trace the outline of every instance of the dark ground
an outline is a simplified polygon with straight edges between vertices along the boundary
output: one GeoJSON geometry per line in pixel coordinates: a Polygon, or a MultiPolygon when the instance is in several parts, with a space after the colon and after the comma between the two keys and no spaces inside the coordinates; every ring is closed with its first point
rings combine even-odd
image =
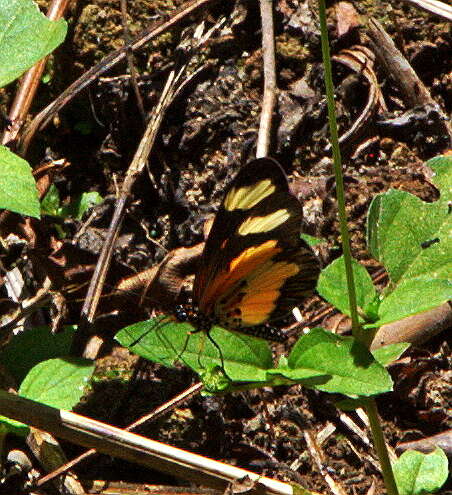
{"type": "MultiPolygon", "coordinates": [[[[239,165],[252,156],[258,127],[262,94],[261,40],[258,2],[218,2],[201,16],[208,29],[223,15],[226,21],[191,62],[194,70],[205,65],[168,112],[149,164],[154,185],[146,172],[138,182],[114,255],[111,285],[120,277],[149,267],[161,260],[166,251],[181,246],[190,246],[202,240],[203,218],[216,209],[224,187],[239,165]]],[[[337,428],[322,446],[328,471],[349,493],[365,493],[375,479],[379,493],[383,489],[371,449],[341,423],[330,396],[296,386],[262,390],[218,398],[198,396],[139,431],[149,437],[283,480],[294,481],[322,493],[329,489],[309,454],[302,431],[320,432],[330,422],[337,428]]],[[[275,12],[279,109],[275,118],[275,133],[270,154],[281,162],[305,203],[305,230],[326,240],[319,248],[323,265],[340,255],[329,155],[323,150],[327,144],[327,123],[323,87],[320,42],[314,3],[304,6],[293,0],[278,0],[275,12]]],[[[65,159],[71,164],[53,179],[64,202],[85,191],[97,191],[108,200],[72,248],[68,260],[88,267],[95,261],[113,211],[114,197],[144,130],[125,64],[120,64],[62,111],[57,121],[42,132],[33,144],[30,162],[39,163],[46,156],[65,159]]],[[[372,196],[391,187],[405,190],[431,202],[438,194],[429,182],[422,162],[446,150],[444,136],[433,135],[427,126],[416,120],[403,125],[389,125],[387,121],[408,111],[393,80],[377,63],[375,70],[388,110],[374,117],[344,152],[348,212],[350,216],[353,254],[374,273],[380,266],[369,258],[365,245],[365,215],[372,196]],[[360,144],[372,139],[360,152],[360,144]]],[[[375,16],[384,26],[448,116],[452,107],[451,48],[450,24],[403,3],[363,2],[356,6],[363,18],[353,17],[339,38],[335,5],[329,4],[329,27],[333,54],[358,44],[369,45],[364,24],[366,16],[375,16]]],[[[436,434],[450,427],[450,381],[449,350],[443,333],[419,349],[409,350],[404,361],[391,368],[396,390],[379,401],[386,438],[393,448],[400,441],[436,434]]],[[[146,377],[127,389],[127,381],[136,359],[113,343],[98,361],[98,378],[78,412],[122,427],[176,395],[197,379],[185,369],[169,370],[150,364],[146,377]]],[[[119,1],[101,0],[94,3],[80,2],[73,15],[68,38],[54,58],[50,82],[40,90],[36,108],[42,108],[78,76],[123,42],[119,1]]],[[[158,38],[135,55],[140,90],[147,112],[155,105],[170,68],[182,54],[176,50],[183,40],[190,38],[197,23],[194,18],[158,38]]],[[[369,87],[363,79],[336,63],[335,68],[340,134],[347,130],[365,106],[369,87]]],[[[120,461],[101,456],[80,466],[81,478],[121,480],[137,483],[176,484],[181,482],[120,461]]],[[[176,0],[129,1],[127,6],[132,36],[181,3],[176,0]]],[[[68,245],[83,222],[66,221],[67,238],[61,243],[49,219],[50,244],[41,246],[41,256],[68,245]]],[[[145,310],[101,319],[98,328],[110,336],[125,323],[145,318],[145,310]]],[[[77,323],[84,288],[68,298],[67,323],[77,323]]],[[[315,299],[308,303],[303,316],[308,320],[325,306],[315,299]]],[[[12,91],[2,96],[6,109],[12,91]]]]}

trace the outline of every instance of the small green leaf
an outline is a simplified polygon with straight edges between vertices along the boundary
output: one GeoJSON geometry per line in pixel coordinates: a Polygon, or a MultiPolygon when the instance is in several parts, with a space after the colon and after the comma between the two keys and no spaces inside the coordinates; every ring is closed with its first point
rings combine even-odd
{"type": "Polygon", "coordinates": [[[351,337],[341,337],[320,328],[315,328],[299,339],[289,356],[289,371],[280,373],[289,378],[296,379],[297,369],[309,369],[331,377],[328,381],[315,387],[320,390],[352,396],[360,395],[367,396],[383,393],[392,390],[392,382],[390,376],[381,364],[377,362],[365,346],[351,337]]]}
{"type": "Polygon", "coordinates": [[[400,457],[393,465],[393,469],[399,495],[424,495],[438,491],[446,481],[448,476],[448,462],[447,457],[441,449],[437,448],[433,453],[426,454],[413,450],[404,452],[400,457]]]}
{"type": "Polygon", "coordinates": [[[33,367],[25,378],[20,387],[19,394],[24,397],[31,399],[56,408],[65,409],[72,409],[79,401],[83,394],[84,389],[94,370],[94,365],[92,361],[80,358],[67,357],[47,360],[40,363],[33,367]]]}
{"type": "Polygon", "coordinates": [[[91,208],[96,205],[101,203],[103,200],[102,196],[98,193],[94,191],[83,193],[77,198],[67,207],[63,209],[62,214],[63,217],[67,217],[70,216],[78,220],[81,220],[84,214],[91,208]]]}
{"type": "Polygon", "coordinates": [[[390,364],[397,359],[410,347],[411,343],[398,343],[394,344],[390,344],[379,348],[372,351],[372,354],[374,357],[381,365],[386,366],[390,364]]]}
{"type": "Polygon", "coordinates": [[[8,418],[4,416],[0,415],[0,435],[3,433],[9,433],[18,436],[24,437],[28,434],[29,430],[28,426],[18,421],[8,418]]]}
{"type": "Polygon", "coordinates": [[[0,353],[0,362],[16,380],[19,385],[23,379],[33,366],[37,365],[40,362],[52,358],[64,356],[69,354],[70,348],[75,330],[75,327],[65,327],[63,331],[56,334],[52,334],[49,327],[42,327],[34,328],[20,333],[12,338],[8,344],[0,353]]]}
{"type": "Polygon", "coordinates": [[[0,146],[0,208],[6,209],[21,214],[39,218],[40,212],[38,194],[30,165],[24,160],[10,151],[7,147],[0,146]]]}
{"type": "Polygon", "coordinates": [[[199,374],[205,373],[206,370],[223,365],[228,378],[233,381],[251,381],[262,382],[266,380],[266,369],[272,367],[272,354],[267,342],[258,338],[226,330],[220,327],[213,327],[209,333],[213,343],[204,332],[191,333],[194,329],[189,323],[175,323],[164,317],[134,324],[121,330],[115,337],[121,344],[127,347],[133,352],[149,360],[160,363],[166,366],[172,366],[177,361],[183,362],[199,374]]]}
{"type": "MultiPolygon", "coordinates": [[[[344,257],[341,256],[322,270],[318,281],[317,290],[321,296],[345,314],[350,315],[349,302],[344,261],[344,257]]],[[[354,277],[358,307],[360,307],[365,314],[367,308],[373,305],[377,296],[376,291],[371,278],[365,267],[352,259],[352,266],[354,277]]]]}
{"type": "Polygon", "coordinates": [[[321,238],[319,238],[306,234],[302,233],[300,236],[308,245],[312,247],[322,243],[323,242],[325,242],[325,240],[321,238]]]}
{"type": "Polygon", "coordinates": [[[41,215],[59,216],[61,212],[60,205],[60,197],[59,192],[56,186],[52,184],[49,189],[47,193],[41,202],[41,215]]]}
{"type": "Polygon", "coordinates": [[[35,3],[29,0],[0,0],[0,87],[4,86],[20,76],[42,58],[50,53],[64,40],[67,29],[67,23],[62,19],[55,21],[51,21],[42,14],[35,3]]]}

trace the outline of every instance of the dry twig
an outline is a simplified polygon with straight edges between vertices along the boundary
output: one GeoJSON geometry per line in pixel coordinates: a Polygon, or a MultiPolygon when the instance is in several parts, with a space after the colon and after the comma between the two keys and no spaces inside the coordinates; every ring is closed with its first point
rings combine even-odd
{"type": "Polygon", "coordinates": [[[373,46],[373,50],[380,62],[386,70],[389,75],[395,80],[400,89],[406,104],[410,108],[421,106],[427,107],[436,113],[440,119],[438,133],[441,133],[449,137],[449,144],[445,144],[446,148],[450,146],[452,142],[452,124],[440,107],[431,96],[427,88],[419,78],[409,63],[400,51],[396,47],[392,39],[386,32],[381,24],[375,19],[371,18],[368,23],[368,34],[371,40],[373,46]]]}
{"type": "Polygon", "coordinates": [[[59,111],[79,93],[95,81],[101,75],[109,70],[126,57],[127,52],[129,49],[133,51],[140,49],[150,41],[175,26],[188,16],[196,12],[215,0],[191,0],[186,3],[172,15],[170,19],[157,22],[149,28],[140,33],[135,39],[131,46],[125,46],[108,55],[96,65],[86,72],[78,79],[71,84],[60,96],[38,114],[26,129],[22,137],[20,150],[22,155],[26,154],[29,145],[33,137],[37,131],[43,129],[50,121],[55,114],[59,111]]]}
{"type": "Polygon", "coordinates": [[[271,130],[273,113],[276,101],[276,68],[274,39],[273,4],[272,0],[260,0],[260,7],[262,23],[262,43],[263,57],[264,79],[264,90],[257,144],[256,154],[256,158],[268,157],[271,137],[271,130]]]}
{"type": "Polygon", "coordinates": [[[81,313],[81,319],[77,334],[73,342],[72,353],[76,355],[82,354],[86,358],[91,359],[95,358],[102,342],[98,339],[92,340],[89,349],[85,347],[90,335],[89,326],[93,321],[113,252],[114,245],[119,233],[125,211],[133,184],[144,169],[165,113],[172,101],[177,86],[180,82],[181,78],[185,71],[186,65],[177,73],[172,70],[168,79],[159,101],[153,112],[135,155],[127,172],[121,191],[120,196],[117,201],[113,217],[110,224],[109,230],[91,281],[81,313]]]}
{"type": "MultiPolygon", "coordinates": [[[[337,55],[332,57],[333,61],[344,65],[357,74],[361,74],[367,80],[369,87],[368,98],[365,106],[362,112],[354,121],[353,125],[345,133],[340,136],[339,141],[342,147],[349,147],[362,137],[368,127],[378,112],[387,110],[379,85],[376,75],[373,69],[374,61],[374,55],[368,48],[361,46],[355,46],[348,49],[344,49],[337,55]]],[[[332,149],[329,143],[324,150],[329,152],[332,149]]]]}
{"type": "Polygon", "coordinates": [[[94,448],[100,452],[143,465],[188,480],[214,487],[225,489],[230,483],[248,476],[255,484],[250,493],[285,495],[293,495],[293,489],[291,485],[262,476],[242,469],[195,454],[116,428],[104,423],[63,410],[56,409],[7,392],[0,390],[0,413],[8,417],[48,431],[56,436],[89,448],[94,448]]]}
{"type": "MultiPolygon", "coordinates": [[[[47,56],[34,65],[33,67],[26,72],[22,78],[14,100],[9,113],[8,118],[12,123],[5,131],[3,135],[1,144],[5,145],[16,139],[25,119],[35,95],[40,82],[42,73],[46,64],[47,56]]],[[[71,0],[52,0],[47,14],[47,18],[52,21],[58,20],[63,17],[71,0]]]]}
{"type": "Polygon", "coordinates": [[[452,6],[441,1],[437,0],[403,0],[405,2],[420,8],[432,14],[434,14],[450,21],[452,21],[452,6]]]}
{"type": "Polygon", "coordinates": [[[142,98],[139,89],[137,79],[138,75],[134,63],[133,56],[133,52],[131,48],[132,43],[130,37],[130,32],[128,27],[127,16],[127,0],[120,0],[121,12],[124,35],[125,45],[127,47],[126,56],[128,67],[129,69],[132,87],[136,96],[137,104],[143,123],[144,125],[146,122],[146,115],[142,98]]]}
{"type": "MultiPolygon", "coordinates": [[[[132,431],[146,422],[156,420],[157,418],[171,410],[200,392],[203,388],[203,384],[198,382],[187,389],[183,392],[164,404],[158,407],[149,413],[128,426],[124,431],[132,431]]],[[[39,479],[35,484],[38,488],[58,476],[66,472],[82,461],[97,453],[96,449],[90,449],[72,460],[61,465],[56,469],[47,475],[39,479]]]]}

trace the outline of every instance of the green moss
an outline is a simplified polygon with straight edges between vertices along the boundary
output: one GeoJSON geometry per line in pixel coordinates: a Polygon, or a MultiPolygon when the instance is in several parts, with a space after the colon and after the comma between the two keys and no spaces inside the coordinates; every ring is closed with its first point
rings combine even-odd
{"type": "Polygon", "coordinates": [[[278,37],[276,43],[276,51],[277,55],[281,56],[287,59],[295,59],[301,61],[301,60],[305,61],[309,56],[309,49],[300,42],[299,38],[285,34],[278,37]]]}

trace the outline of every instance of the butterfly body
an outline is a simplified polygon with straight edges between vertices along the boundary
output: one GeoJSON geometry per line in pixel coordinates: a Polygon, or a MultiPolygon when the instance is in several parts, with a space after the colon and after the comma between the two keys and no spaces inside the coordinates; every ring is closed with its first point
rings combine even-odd
{"type": "MultiPolygon", "coordinates": [[[[189,305],[179,305],[175,307],[174,315],[179,322],[188,322],[193,326],[194,330],[189,333],[194,333],[201,332],[209,333],[212,327],[216,325],[224,326],[218,318],[214,316],[209,316],[200,312],[199,309],[189,305]]],[[[275,342],[282,342],[286,341],[285,335],[277,328],[266,324],[250,327],[236,327],[232,330],[251,335],[275,342]]]]}
{"type": "Polygon", "coordinates": [[[300,229],[302,218],[302,207],[290,191],[286,175],[280,165],[273,159],[261,158],[250,162],[242,168],[228,187],[207,239],[193,287],[193,306],[178,307],[174,315],[181,321],[187,321],[193,325],[194,332],[201,331],[208,333],[212,326],[218,325],[230,330],[254,335],[269,340],[284,341],[283,333],[272,325],[285,316],[305,297],[313,292],[319,273],[319,264],[312,250],[300,237],[300,229]]]}

